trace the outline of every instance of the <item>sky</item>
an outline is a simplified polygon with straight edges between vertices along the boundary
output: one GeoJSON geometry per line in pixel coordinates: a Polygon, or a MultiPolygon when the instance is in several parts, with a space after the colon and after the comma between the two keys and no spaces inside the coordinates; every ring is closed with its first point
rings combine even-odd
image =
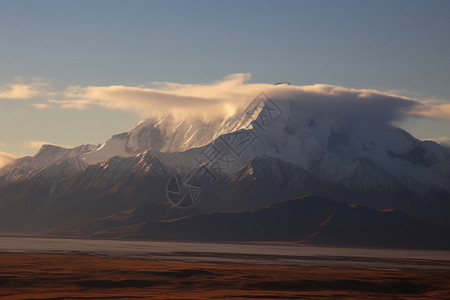
{"type": "Polygon", "coordinates": [[[0,164],[12,158],[35,154],[43,143],[71,147],[88,143],[97,144],[120,132],[128,131],[142,119],[160,112],[182,111],[189,108],[215,111],[214,106],[203,105],[209,99],[219,101],[225,108],[232,110],[227,101],[241,97],[250,98],[261,87],[285,80],[296,86],[312,86],[322,84],[398,96],[411,99],[419,109],[395,121],[419,139],[448,141],[450,136],[450,1],[380,0],[328,1],[276,0],[178,1],[56,0],[0,0],[0,164]]]}

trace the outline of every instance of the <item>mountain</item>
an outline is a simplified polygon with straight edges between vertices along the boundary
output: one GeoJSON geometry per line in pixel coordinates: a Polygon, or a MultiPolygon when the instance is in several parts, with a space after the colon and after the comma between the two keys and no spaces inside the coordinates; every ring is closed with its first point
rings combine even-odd
{"type": "MultiPolygon", "coordinates": [[[[279,101],[271,99],[265,94],[260,94],[246,109],[232,117],[210,120],[203,118],[178,119],[170,116],[145,120],[130,131],[116,135],[101,145],[85,145],[71,149],[46,145],[33,157],[25,157],[0,170],[0,232],[29,232],[94,235],[100,232],[127,232],[144,224],[158,228],[163,221],[178,224],[173,220],[204,220],[207,229],[211,223],[211,215],[221,219],[223,213],[240,212],[234,216],[251,216],[248,211],[270,207],[275,208],[278,203],[310,193],[346,205],[330,224],[338,228],[337,219],[342,227],[349,226],[345,218],[339,218],[351,204],[365,209],[352,209],[352,214],[365,215],[370,210],[375,222],[382,222],[381,216],[394,215],[399,226],[398,235],[414,223],[418,231],[443,232],[450,227],[450,149],[429,141],[420,141],[408,133],[385,122],[350,118],[339,114],[309,110],[296,101],[279,101]],[[376,211],[394,209],[395,213],[389,214],[376,211]]],[[[351,224],[376,234],[372,227],[364,227],[359,221],[351,224]]],[[[324,231],[313,239],[295,239],[319,243],[324,231]]],[[[303,221],[310,219],[299,213],[303,221]]],[[[414,245],[412,241],[404,244],[414,245]]]]}
{"type": "Polygon", "coordinates": [[[199,119],[181,120],[177,119],[170,115],[166,115],[158,119],[154,118],[141,121],[130,131],[113,136],[99,147],[89,152],[82,155],[83,160],[90,164],[102,162],[114,156],[128,157],[132,157],[149,149],[165,153],[181,152],[210,143],[223,134],[229,132],[230,127],[236,127],[234,123],[234,118],[228,118],[210,121],[199,119]]]}
{"type": "Polygon", "coordinates": [[[325,198],[314,196],[303,196],[278,203],[259,209],[240,212],[214,213],[197,215],[166,221],[149,221],[134,225],[126,220],[131,216],[136,217],[137,211],[132,214],[116,216],[115,221],[111,218],[95,221],[88,224],[80,224],[64,232],[73,236],[108,237],[117,237],[137,239],[147,239],[189,241],[216,241],[225,242],[248,241],[278,241],[305,242],[311,244],[340,246],[414,248],[427,249],[450,249],[450,231],[428,223],[417,220],[401,212],[393,210],[381,211],[375,211],[359,206],[342,204],[325,198]]]}
{"type": "Polygon", "coordinates": [[[74,163],[74,168],[82,168],[78,162],[80,159],[81,155],[94,149],[95,145],[84,145],[70,149],[65,148],[52,145],[43,145],[37,154],[32,157],[24,157],[16,160],[13,165],[8,165],[1,169],[0,170],[0,185],[8,183],[12,183],[32,178],[36,176],[41,172],[46,169],[61,163],[62,161],[71,159],[74,163]]]}
{"type": "Polygon", "coordinates": [[[216,239],[226,241],[300,241],[313,244],[326,245],[378,247],[419,248],[443,248],[450,249],[449,231],[415,219],[395,210],[381,211],[375,211],[359,206],[351,206],[339,203],[328,199],[315,196],[306,196],[275,204],[267,207],[252,211],[238,213],[214,214],[190,217],[170,222],[158,222],[159,226],[155,226],[155,222],[147,222],[137,233],[149,239],[155,232],[161,238],[168,238],[171,226],[182,226],[184,233],[180,230],[172,231],[177,239],[203,239],[207,240],[216,239]],[[157,231],[160,227],[163,233],[157,231]]]}

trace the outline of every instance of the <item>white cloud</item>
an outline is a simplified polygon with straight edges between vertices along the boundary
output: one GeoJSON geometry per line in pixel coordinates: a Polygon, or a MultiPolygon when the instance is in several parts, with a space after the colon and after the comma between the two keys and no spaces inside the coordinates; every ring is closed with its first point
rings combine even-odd
{"type": "Polygon", "coordinates": [[[358,90],[335,86],[320,84],[308,86],[278,85],[259,83],[245,83],[251,76],[247,74],[233,74],[211,84],[183,84],[167,82],[155,82],[152,87],[108,86],[72,87],[66,90],[66,99],[60,100],[51,100],[51,104],[58,104],[61,108],[84,109],[93,106],[99,106],[111,109],[134,111],[144,117],[160,114],[170,113],[176,115],[202,114],[210,116],[217,115],[231,114],[248,104],[253,98],[263,91],[278,100],[294,100],[304,103],[312,108],[328,110],[330,106],[336,111],[352,110],[355,106],[364,107],[370,110],[377,106],[381,109],[388,104],[390,109],[395,106],[394,111],[398,112],[400,108],[414,107],[415,102],[409,99],[370,90],[358,90]]]}
{"type": "Polygon", "coordinates": [[[41,95],[46,94],[45,90],[48,85],[38,78],[33,79],[31,82],[27,83],[22,79],[18,78],[15,83],[11,83],[5,84],[0,85],[0,99],[29,99],[41,95]]]}
{"type": "Polygon", "coordinates": [[[378,120],[383,122],[400,119],[410,116],[417,116],[444,119],[450,119],[450,104],[444,102],[440,103],[433,103],[396,95],[392,93],[366,89],[355,89],[323,84],[318,84],[306,86],[284,85],[276,85],[261,83],[248,83],[251,74],[243,73],[231,75],[210,84],[184,84],[169,82],[154,82],[150,87],[117,85],[105,86],[70,87],[56,99],[49,100],[47,104],[36,104],[36,108],[46,108],[50,106],[55,106],[66,109],[74,109],[83,110],[95,106],[136,112],[142,117],[146,117],[169,113],[179,117],[194,114],[200,114],[211,117],[227,115],[232,114],[246,105],[261,92],[265,92],[271,97],[278,100],[295,100],[306,109],[334,113],[339,113],[356,118],[378,120]]]}
{"type": "Polygon", "coordinates": [[[416,111],[414,112],[418,115],[421,116],[434,118],[439,119],[445,119],[450,120],[450,104],[435,104],[435,105],[424,102],[419,106],[418,106],[416,111]]]}
{"type": "Polygon", "coordinates": [[[63,148],[70,149],[75,147],[67,144],[61,144],[59,143],[57,144],[45,141],[33,140],[30,141],[27,141],[23,143],[23,147],[24,146],[30,149],[39,150],[44,145],[56,145],[63,148]]]}
{"type": "Polygon", "coordinates": [[[71,109],[84,110],[88,108],[89,106],[93,104],[90,100],[85,99],[75,100],[57,100],[53,99],[48,101],[52,104],[49,104],[48,107],[49,107],[53,104],[57,104],[60,108],[67,109],[71,109]]]}
{"type": "Polygon", "coordinates": [[[13,162],[17,157],[11,154],[5,152],[1,152],[0,150],[0,168],[1,168],[13,162]]]}
{"type": "Polygon", "coordinates": [[[83,87],[72,87],[67,89],[65,95],[67,99],[59,100],[52,100],[51,104],[58,104],[63,108],[84,109],[94,105],[112,109],[130,110],[138,113],[144,117],[162,113],[183,114],[205,112],[209,115],[233,111],[238,106],[249,101],[266,86],[272,86],[265,84],[244,84],[244,81],[249,78],[249,74],[234,74],[211,84],[191,84],[165,83],[157,82],[153,83],[152,87],[135,87],[116,85],[117,86],[83,87]]]}
{"type": "Polygon", "coordinates": [[[32,86],[24,84],[7,84],[0,87],[0,98],[9,99],[27,99],[32,97],[38,94],[38,91],[34,90],[32,86]]]}

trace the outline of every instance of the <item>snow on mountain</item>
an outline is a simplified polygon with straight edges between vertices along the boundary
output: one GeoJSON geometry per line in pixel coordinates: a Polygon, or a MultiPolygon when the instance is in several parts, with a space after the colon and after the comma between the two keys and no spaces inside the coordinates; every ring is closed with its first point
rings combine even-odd
{"type": "Polygon", "coordinates": [[[49,193],[51,197],[58,184],[62,180],[66,178],[70,178],[81,173],[87,168],[87,164],[77,157],[72,157],[63,160],[46,168],[41,171],[39,175],[39,179],[40,183],[44,185],[49,186],[50,190],[49,193]]]}
{"type": "Polygon", "coordinates": [[[71,149],[67,149],[62,147],[51,145],[43,145],[39,151],[35,156],[31,157],[27,157],[17,160],[15,164],[18,167],[28,165],[26,166],[31,166],[36,169],[42,168],[69,158],[78,157],[83,154],[91,150],[96,146],[92,145],[84,145],[76,147],[71,149]]]}
{"type": "Polygon", "coordinates": [[[167,153],[179,152],[208,144],[225,132],[230,132],[229,124],[235,120],[231,118],[227,118],[211,121],[199,118],[193,120],[192,118],[181,120],[176,119],[168,114],[160,119],[150,119],[144,120],[137,124],[131,131],[114,136],[103,144],[100,147],[82,155],[82,159],[89,164],[95,164],[106,160],[114,156],[128,157],[132,157],[147,150],[152,150],[167,153]]]}
{"type": "Polygon", "coordinates": [[[169,116],[158,119],[148,119],[140,122],[130,131],[113,136],[100,146],[86,145],[70,149],[46,145],[33,157],[26,157],[18,160],[11,166],[1,170],[0,177],[13,179],[28,178],[36,171],[58,163],[65,159],[78,157],[88,165],[103,164],[110,165],[113,157],[133,158],[146,151],[158,153],[165,167],[179,172],[207,164],[220,173],[229,175],[238,170],[247,162],[255,157],[273,157],[300,166],[318,178],[359,190],[391,190],[398,182],[422,195],[431,187],[450,191],[450,150],[433,142],[423,142],[415,138],[405,131],[383,122],[364,122],[364,120],[354,120],[329,112],[319,112],[300,105],[294,100],[289,101],[272,99],[262,92],[242,113],[235,116],[211,121],[203,118],[187,118],[182,120],[169,116]]]}
{"type": "Polygon", "coordinates": [[[147,150],[151,150],[166,153],[173,153],[186,151],[190,149],[204,146],[219,138],[225,134],[234,132],[251,127],[252,122],[261,117],[259,116],[269,98],[265,95],[261,94],[250,104],[244,112],[232,117],[226,117],[210,120],[206,118],[198,117],[188,117],[181,119],[168,115],[158,118],[147,119],[140,122],[130,131],[113,136],[99,147],[96,148],[89,152],[82,155],[82,159],[89,164],[93,164],[100,163],[114,156],[127,157],[133,157],[147,150]]]}
{"type": "Polygon", "coordinates": [[[84,167],[84,164],[80,164],[76,158],[78,158],[96,147],[93,145],[83,145],[70,149],[52,145],[43,145],[37,154],[31,158],[29,156],[18,159],[12,164],[0,170],[0,184],[10,182],[24,180],[33,177],[46,168],[56,165],[55,168],[59,168],[57,165],[62,165],[61,162],[67,160],[63,165],[73,164],[73,169],[79,169],[84,167]]]}
{"type": "Polygon", "coordinates": [[[255,157],[275,157],[302,167],[319,178],[358,190],[393,190],[399,183],[421,195],[425,194],[430,187],[442,189],[450,192],[450,150],[433,142],[423,142],[415,138],[405,131],[383,122],[365,122],[346,119],[345,117],[324,113],[311,112],[300,106],[294,101],[275,101],[262,94],[239,116],[229,123],[223,134],[210,143],[198,149],[194,158],[199,163],[211,163],[221,172],[228,174],[235,172],[247,161],[255,157]]]}
{"type": "Polygon", "coordinates": [[[126,150],[127,133],[121,133],[123,134],[114,135],[108,140],[100,146],[95,148],[88,152],[82,154],[81,157],[86,163],[91,164],[95,164],[100,163],[110,158],[115,156],[126,157],[131,157],[136,154],[130,152],[126,150]]]}

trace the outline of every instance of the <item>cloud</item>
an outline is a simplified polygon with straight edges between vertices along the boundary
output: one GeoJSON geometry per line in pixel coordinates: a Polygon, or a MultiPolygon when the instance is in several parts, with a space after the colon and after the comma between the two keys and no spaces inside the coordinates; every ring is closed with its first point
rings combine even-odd
{"type": "Polygon", "coordinates": [[[297,107],[305,111],[315,114],[326,114],[339,116],[356,121],[382,123],[399,120],[409,115],[419,103],[411,99],[368,89],[353,89],[344,87],[322,84],[316,84],[307,86],[285,86],[279,89],[272,88],[269,92],[270,96],[281,100],[294,101],[297,107]]]}
{"type": "Polygon", "coordinates": [[[86,99],[76,100],[59,100],[51,99],[53,100],[49,100],[50,105],[49,103],[46,108],[47,108],[51,106],[51,104],[56,104],[61,108],[65,109],[69,109],[86,110],[90,105],[94,105],[95,104],[91,101],[86,99]]]}
{"type": "Polygon", "coordinates": [[[35,103],[37,104],[33,104],[31,105],[39,109],[46,109],[51,107],[51,105],[47,103],[35,103]]]}
{"type": "MultiPolygon", "coordinates": [[[[43,92],[42,90],[45,84],[39,80],[35,80],[34,82],[28,83],[21,82],[17,83],[13,83],[0,85],[0,99],[27,99],[35,97],[39,95],[43,92]]],[[[23,80],[18,80],[21,81],[23,80]]]]}
{"type": "MultiPolygon", "coordinates": [[[[39,150],[44,145],[56,145],[55,143],[47,142],[48,141],[44,141],[30,140],[32,141],[27,141],[23,143],[24,146],[31,149],[39,150]]],[[[58,146],[63,148],[70,149],[75,147],[67,144],[59,144],[58,142],[58,146]]]]}
{"type": "Polygon", "coordinates": [[[249,74],[234,74],[212,84],[182,84],[166,82],[163,83],[159,82],[152,83],[152,87],[134,87],[117,85],[113,86],[85,87],[72,87],[66,90],[65,95],[67,99],[57,100],[51,100],[51,104],[58,104],[61,108],[86,109],[91,106],[99,106],[111,109],[117,109],[133,111],[138,113],[144,117],[162,113],[181,114],[188,114],[192,113],[197,114],[205,112],[209,115],[214,114],[232,113],[241,104],[250,100],[266,86],[271,86],[264,84],[243,84],[249,78],[249,74]]]}
{"type": "Polygon", "coordinates": [[[39,149],[44,145],[49,144],[53,144],[45,141],[27,141],[26,143],[25,141],[25,146],[32,149],[39,149]]]}
{"type": "Polygon", "coordinates": [[[450,104],[441,104],[433,105],[425,102],[420,104],[416,109],[415,113],[419,116],[429,117],[439,119],[445,119],[450,120],[450,104]]]}
{"type": "Polygon", "coordinates": [[[208,84],[184,84],[169,82],[154,82],[149,86],[125,86],[121,85],[105,86],[71,87],[65,90],[61,98],[48,101],[48,105],[55,106],[66,109],[88,109],[93,106],[137,112],[141,117],[149,117],[161,114],[172,114],[176,116],[202,115],[214,118],[218,116],[231,115],[245,107],[255,97],[261,92],[266,92],[272,99],[295,101],[304,109],[316,112],[338,114],[355,119],[388,122],[411,116],[427,117],[445,119],[450,119],[450,104],[444,103],[432,103],[411,98],[399,96],[392,93],[366,89],[355,89],[324,84],[318,84],[305,86],[285,85],[277,85],[261,83],[248,83],[251,76],[247,73],[240,73],[230,75],[218,81],[208,84]]]}
{"type": "Polygon", "coordinates": [[[0,168],[1,168],[13,162],[17,157],[11,154],[5,152],[1,152],[0,150],[0,168]]]}
{"type": "Polygon", "coordinates": [[[58,105],[62,108],[81,109],[86,109],[92,106],[99,106],[111,109],[117,109],[137,112],[144,117],[160,114],[188,115],[193,114],[217,115],[232,114],[246,106],[253,98],[263,91],[278,100],[294,100],[312,106],[318,106],[324,109],[332,105],[336,111],[347,102],[353,103],[365,101],[366,106],[375,105],[375,100],[382,102],[392,101],[391,105],[413,106],[413,103],[400,97],[385,95],[368,90],[357,90],[328,85],[299,86],[266,84],[262,83],[247,83],[251,74],[233,74],[211,84],[183,84],[168,82],[154,82],[152,87],[134,87],[117,85],[109,86],[72,87],[66,90],[65,94],[66,98],[61,100],[50,100],[51,104],[58,105]]]}

